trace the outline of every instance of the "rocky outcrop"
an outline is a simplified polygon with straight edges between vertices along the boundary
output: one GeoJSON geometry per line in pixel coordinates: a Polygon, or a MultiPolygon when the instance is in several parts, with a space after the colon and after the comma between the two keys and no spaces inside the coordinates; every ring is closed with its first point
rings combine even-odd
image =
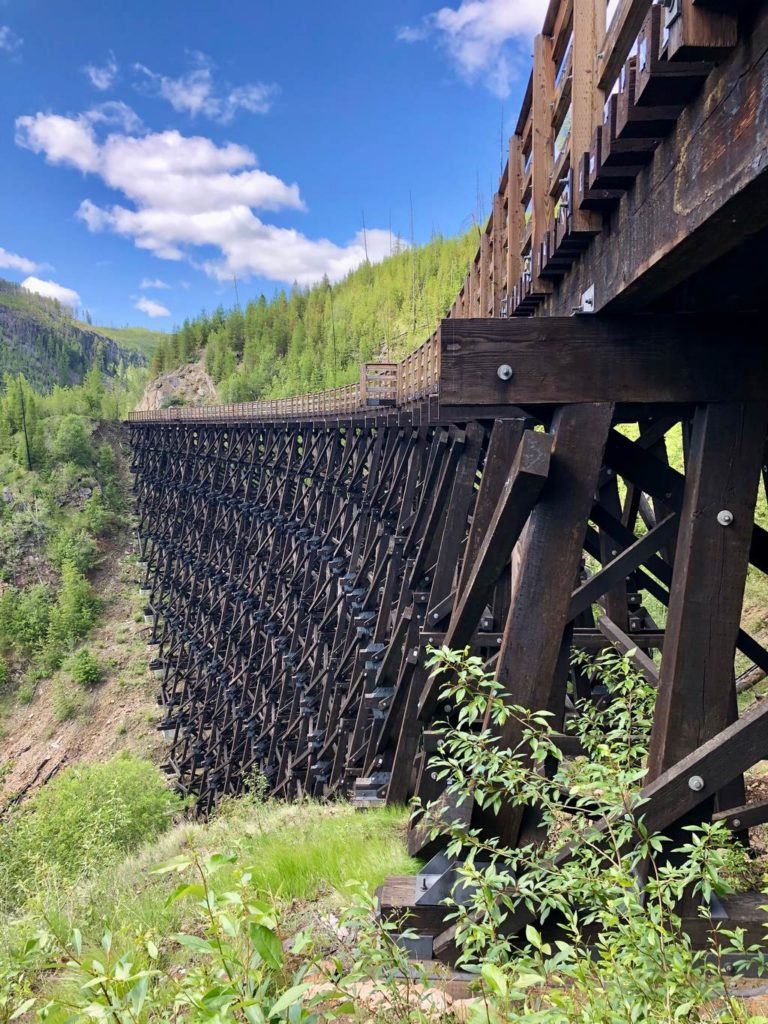
{"type": "Polygon", "coordinates": [[[104,372],[112,376],[121,364],[143,366],[146,359],[141,353],[123,348],[113,340],[90,328],[81,326],[58,304],[31,294],[8,282],[0,281],[0,372],[21,373],[36,387],[46,391],[56,383],[66,386],[79,383],[94,361],[98,360],[104,372]]]}
{"type": "Polygon", "coordinates": [[[137,411],[153,411],[173,405],[188,405],[199,406],[217,403],[216,386],[205,370],[202,361],[184,365],[174,370],[161,374],[148,385],[140,402],[137,407],[137,411]]]}

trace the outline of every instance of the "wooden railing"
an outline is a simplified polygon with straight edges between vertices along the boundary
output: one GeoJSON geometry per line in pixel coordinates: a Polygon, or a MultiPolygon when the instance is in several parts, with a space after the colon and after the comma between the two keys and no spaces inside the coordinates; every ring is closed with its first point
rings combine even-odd
{"type": "MultiPolygon", "coordinates": [[[[718,58],[737,43],[737,15],[704,0],[550,0],[542,32],[534,39],[533,66],[514,133],[509,140],[509,154],[475,258],[447,316],[453,318],[528,316],[548,309],[546,303],[583,252],[589,247],[665,136],[672,131],[686,103],[693,98],[718,58]]],[[[436,393],[441,365],[436,335],[398,364],[374,363],[363,365],[358,383],[316,394],[201,409],[167,409],[159,413],[132,414],[131,419],[233,417],[284,418],[345,413],[392,404],[403,406],[436,393]]],[[[596,309],[588,291],[570,289],[566,296],[570,311],[592,312],[596,309]]]]}
{"type": "Polygon", "coordinates": [[[284,420],[308,419],[361,413],[366,410],[398,406],[402,408],[436,394],[440,375],[440,348],[437,331],[422,346],[399,363],[363,363],[358,382],[336,388],[279,399],[271,399],[240,403],[200,406],[171,406],[167,408],[128,413],[128,422],[190,420],[226,420],[239,419],[284,420]]]}

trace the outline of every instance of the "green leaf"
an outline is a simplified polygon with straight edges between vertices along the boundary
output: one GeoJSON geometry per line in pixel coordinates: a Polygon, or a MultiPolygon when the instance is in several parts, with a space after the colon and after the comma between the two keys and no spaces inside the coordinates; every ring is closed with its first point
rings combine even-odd
{"type": "Polygon", "coordinates": [[[166,906],[180,899],[187,897],[194,897],[200,899],[205,899],[205,890],[201,883],[180,883],[166,899],[166,906]]]}
{"type": "Polygon", "coordinates": [[[208,941],[197,936],[184,934],[178,934],[173,936],[179,944],[194,951],[205,952],[209,953],[214,952],[214,946],[208,941]]]}
{"type": "Polygon", "coordinates": [[[154,942],[150,940],[147,940],[146,946],[149,957],[154,960],[158,958],[159,954],[158,948],[154,942]]]}
{"type": "Polygon", "coordinates": [[[143,1007],[147,994],[149,982],[149,975],[143,975],[130,990],[128,995],[134,1014],[139,1014],[143,1007]]]}
{"type": "Polygon", "coordinates": [[[504,974],[497,965],[486,963],[481,966],[481,975],[486,982],[491,991],[502,998],[505,998],[508,990],[507,980],[504,974]]]}
{"type": "Polygon", "coordinates": [[[249,929],[250,935],[254,948],[268,966],[274,969],[281,968],[283,961],[283,954],[280,940],[275,932],[261,924],[251,922],[249,929]]]}
{"type": "Polygon", "coordinates": [[[80,956],[82,952],[82,935],[79,929],[75,928],[72,932],[72,938],[71,936],[72,945],[77,955],[80,956]]]}
{"type": "Polygon", "coordinates": [[[249,1024],[265,1024],[266,1019],[260,1005],[256,1003],[252,1003],[243,1007],[244,1014],[249,1024]]]}
{"type": "Polygon", "coordinates": [[[150,873],[158,875],[173,872],[181,872],[187,868],[192,864],[192,860],[188,857],[183,855],[179,855],[163,863],[152,869],[150,873]]]}
{"type": "Polygon", "coordinates": [[[295,1003],[299,1002],[307,990],[311,987],[311,983],[301,983],[290,988],[272,1005],[270,1012],[270,1016],[277,1015],[295,1003]]]}
{"type": "Polygon", "coordinates": [[[206,859],[205,864],[206,871],[210,876],[221,868],[237,861],[237,855],[233,853],[227,854],[215,853],[206,859]]]}
{"type": "Polygon", "coordinates": [[[544,983],[546,979],[536,973],[530,972],[519,975],[515,980],[515,984],[522,988],[526,988],[544,983]]]}
{"type": "Polygon", "coordinates": [[[13,1013],[8,1019],[11,1021],[15,1020],[24,1015],[35,1003],[35,998],[29,998],[19,1005],[13,1013]]]}

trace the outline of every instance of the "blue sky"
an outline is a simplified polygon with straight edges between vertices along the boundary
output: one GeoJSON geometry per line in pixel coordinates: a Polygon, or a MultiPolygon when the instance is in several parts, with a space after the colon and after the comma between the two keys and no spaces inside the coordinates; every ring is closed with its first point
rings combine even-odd
{"type": "Polygon", "coordinates": [[[485,213],[499,176],[502,108],[507,133],[514,124],[528,75],[532,34],[542,24],[547,0],[454,0],[444,7],[432,0],[288,0],[229,0],[225,5],[193,0],[100,0],[0,0],[0,275],[54,293],[91,311],[96,324],[132,323],[169,329],[188,315],[234,301],[234,277],[242,300],[293,282],[312,283],[325,273],[336,280],[363,259],[363,215],[369,254],[375,260],[389,253],[390,230],[407,238],[411,194],[416,241],[426,241],[435,230],[450,235],[469,226],[481,195],[485,213]]]}

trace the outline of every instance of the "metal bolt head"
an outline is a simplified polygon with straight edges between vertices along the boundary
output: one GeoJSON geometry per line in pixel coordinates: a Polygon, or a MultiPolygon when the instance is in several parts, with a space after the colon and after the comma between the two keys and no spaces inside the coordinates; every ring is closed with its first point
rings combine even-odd
{"type": "Polygon", "coordinates": [[[699,792],[702,791],[705,785],[703,778],[698,775],[693,775],[688,780],[688,785],[691,790],[695,792],[699,792]]]}
{"type": "Polygon", "coordinates": [[[717,522],[722,526],[726,527],[732,524],[734,518],[733,514],[730,510],[724,509],[717,513],[717,522]]]}
{"type": "Polygon", "coordinates": [[[739,828],[741,824],[741,820],[739,818],[735,818],[731,820],[731,827],[735,829],[739,828]]]}
{"type": "Polygon", "coordinates": [[[500,380],[507,381],[511,379],[514,371],[509,364],[501,364],[497,369],[497,375],[500,380]]]}

